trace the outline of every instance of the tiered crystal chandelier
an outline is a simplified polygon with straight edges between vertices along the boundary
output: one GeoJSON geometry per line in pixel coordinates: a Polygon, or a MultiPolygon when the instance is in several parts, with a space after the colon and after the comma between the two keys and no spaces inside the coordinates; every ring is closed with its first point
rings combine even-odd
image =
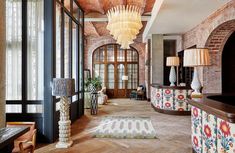
{"type": "Polygon", "coordinates": [[[122,49],[128,49],[130,44],[132,44],[137,35],[142,27],[141,16],[141,9],[136,6],[129,5],[125,6],[124,5],[120,5],[110,9],[107,14],[108,18],[108,23],[107,28],[110,32],[111,35],[113,35],[114,39],[117,40],[117,43],[120,44],[122,49]]]}

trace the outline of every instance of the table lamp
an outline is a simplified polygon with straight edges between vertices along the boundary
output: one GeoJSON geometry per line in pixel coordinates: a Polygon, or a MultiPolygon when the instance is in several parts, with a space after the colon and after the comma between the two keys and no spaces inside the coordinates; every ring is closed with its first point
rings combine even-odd
{"type": "Polygon", "coordinates": [[[202,86],[200,80],[199,81],[198,71],[198,67],[203,66],[211,65],[210,64],[210,58],[208,49],[204,48],[196,48],[192,49],[186,49],[184,52],[184,67],[194,67],[193,79],[191,84],[191,88],[195,91],[192,92],[192,95],[197,96],[201,96],[201,94],[200,90],[202,86]]]}
{"type": "MultiPolygon", "coordinates": [[[[128,76],[124,75],[123,74],[122,79],[123,81],[127,82],[128,80],[128,76]]],[[[125,97],[127,97],[127,87],[125,82],[125,97]]]]}
{"type": "Polygon", "coordinates": [[[71,146],[73,142],[71,138],[71,122],[69,118],[69,111],[70,103],[68,97],[69,96],[73,96],[75,92],[74,90],[75,86],[75,80],[70,78],[54,78],[53,80],[52,95],[55,96],[60,96],[60,119],[58,123],[59,125],[59,141],[56,145],[56,148],[67,148],[71,146]]]}
{"type": "Polygon", "coordinates": [[[171,66],[171,68],[169,78],[170,83],[171,82],[170,86],[175,86],[176,79],[176,75],[174,66],[179,66],[179,57],[175,56],[171,56],[173,57],[167,57],[166,64],[166,66],[171,66]]]}
{"type": "Polygon", "coordinates": [[[128,81],[128,76],[124,76],[126,75],[122,76],[122,80],[124,81],[128,81]]]}

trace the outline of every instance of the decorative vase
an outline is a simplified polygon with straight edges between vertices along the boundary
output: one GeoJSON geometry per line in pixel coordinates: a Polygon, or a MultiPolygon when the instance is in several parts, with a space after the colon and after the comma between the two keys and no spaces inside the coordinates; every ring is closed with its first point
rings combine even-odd
{"type": "Polygon", "coordinates": [[[88,87],[88,91],[92,93],[96,93],[97,91],[96,87],[92,84],[91,83],[88,87]]]}

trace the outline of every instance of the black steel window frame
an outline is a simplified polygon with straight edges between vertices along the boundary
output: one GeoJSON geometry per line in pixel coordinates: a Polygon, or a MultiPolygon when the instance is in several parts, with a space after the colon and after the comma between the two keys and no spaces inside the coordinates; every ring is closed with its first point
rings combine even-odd
{"type": "MultiPolygon", "coordinates": [[[[51,88],[50,84],[55,76],[56,69],[55,64],[56,54],[55,39],[56,41],[55,20],[56,15],[55,11],[56,3],[63,4],[64,0],[59,1],[57,0],[44,0],[44,56],[44,100],[27,100],[27,37],[27,0],[22,0],[22,100],[7,100],[6,104],[22,104],[22,113],[7,113],[6,115],[7,121],[33,121],[37,122],[39,130],[38,136],[40,139],[40,141],[49,142],[54,142],[58,136],[55,130],[55,117],[59,115],[57,113],[55,110],[55,103],[60,100],[55,98],[51,94],[51,88]],[[27,104],[43,104],[43,113],[27,113],[27,104]]],[[[83,56],[84,60],[84,40],[80,40],[82,45],[80,51],[79,48],[80,43],[79,40],[79,26],[82,30],[82,37],[84,38],[84,12],[76,0],[70,0],[71,4],[70,8],[73,8],[72,5],[75,4],[78,6],[79,14],[83,16],[81,21],[79,16],[77,20],[63,5],[62,7],[63,11],[70,17],[70,40],[71,40],[71,25],[72,21],[78,25],[77,32],[78,42],[77,49],[79,52],[77,53],[78,59],[76,65],[82,64],[82,68],[84,68],[84,61],[79,62],[79,56],[83,56]]],[[[72,77],[72,42],[70,41],[69,56],[70,65],[69,70],[69,76],[72,77]]],[[[63,51],[61,51],[61,57],[62,63],[64,63],[64,42],[62,42],[61,48],[63,51]]],[[[84,92],[79,90],[75,93],[78,95],[77,103],[82,101],[79,99],[79,93],[82,93],[82,100],[83,102],[84,92]]],[[[76,73],[78,74],[76,79],[80,81],[79,65],[76,73]]],[[[61,69],[61,73],[64,77],[64,68],[62,65],[61,69]]],[[[65,29],[61,27],[61,33],[65,29]]],[[[63,38],[60,39],[64,41],[64,38],[62,34],[63,38]]],[[[82,103],[82,109],[84,104],[82,103]]],[[[79,88],[79,82],[78,85],[79,88]]]]}
{"type": "MultiPolygon", "coordinates": [[[[20,115],[24,116],[30,114],[30,116],[33,116],[42,117],[42,113],[27,113],[27,105],[30,104],[42,104],[43,102],[43,100],[27,100],[27,72],[28,74],[27,67],[27,56],[28,58],[27,51],[27,40],[28,42],[27,33],[27,6],[28,0],[22,0],[22,38],[22,46],[21,50],[22,54],[22,91],[22,99],[20,100],[6,100],[6,104],[21,104],[22,106],[22,113],[6,113],[8,120],[8,116],[16,116],[18,117],[20,115]]],[[[16,119],[17,121],[17,118],[16,119]]]]}
{"type": "MultiPolygon", "coordinates": [[[[52,91],[50,85],[52,81],[56,76],[56,5],[60,5],[61,11],[60,9],[61,21],[61,36],[60,41],[61,39],[60,45],[61,49],[60,53],[61,57],[61,76],[59,77],[64,77],[64,36],[64,17],[65,13],[70,19],[69,26],[70,27],[69,34],[69,39],[72,40],[71,35],[72,37],[72,29],[71,27],[72,21],[80,27],[82,28],[82,34],[84,38],[84,15],[83,17],[84,12],[81,8],[76,0],[70,0],[70,8],[73,8],[72,5],[75,4],[78,6],[78,10],[80,10],[79,14],[82,15],[82,22],[80,22],[80,18],[76,19],[73,15],[64,5],[64,0],[46,0],[46,3],[44,3],[44,17],[45,21],[44,25],[45,29],[44,42],[44,97],[44,133],[47,142],[54,142],[58,137],[58,129],[59,111],[56,111],[56,104],[59,100],[59,98],[56,98],[51,95],[52,91]]],[[[73,109],[81,111],[83,112],[79,115],[84,115],[83,99],[79,101],[79,95],[78,93],[82,92],[82,95],[84,95],[83,91],[79,91],[75,93],[78,95],[78,100],[72,103],[71,102],[71,106],[70,117],[75,115],[73,109]]],[[[69,77],[72,77],[72,43],[70,40],[69,56],[69,77]]],[[[77,65],[81,64],[79,61],[79,53],[82,52],[81,55],[84,56],[84,40],[80,40],[82,41],[82,46],[77,55],[78,60],[77,61],[77,65]]],[[[81,80],[80,79],[79,73],[77,74],[77,80],[81,80]]],[[[80,45],[79,38],[78,40],[77,44],[80,45]]],[[[84,67],[82,60],[82,70],[84,67]]],[[[79,71],[79,67],[77,67],[77,72],[79,71]]],[[[77,38],[79,33],[77,32],[77,38]]]]}
{"type": "MultiPolygon", "coordinates": [[[[83,91],[79,91],[79,81],[83,81],[84,80],[80,80],[80,71],[79,62],[81,62],[83,66],[81,67],[84,67],[84,63],[83,61],[79,61],[81,54],[83,55],[84,53],[84,48],[82,45],[82,50],[79,49],[80,41],[82,41],[82,44],[84,44],[83,39],[81,40],[79,38],[79,33],[82,32],[84,35],[84,20],[83,13],[84,13],[80,6],[76,0],[70,0],[70,12],[64,5],[64,0],[56,0],[56,5],[60,5],[61,9],[60,11],[61,19],[61,32],[60,34],[61,38],[61,42],[60,47],[61,45],[61,52],[60,50],[61,56],[60,54],[61,60],[61,68],[60,72],[61,76],[59,77],[63,78],[64,76],[65,69],[64,60],[64,52],[65,54],[64,45],[65,47],[64,38],[64,33],[65,25],[64,27],[65,17],[65,13],[69,18],[69,61],[69,78],[72,78],[72,62],[73,64],[72,57],[72,23],[73,21],[76,25],[76,40],[78,40],[77,43],[79,45],[76,45],[77,55],[76,65],[77,65],[76,73],[78,74],[76,79],[76,83],[78,86],[78,91],[76,91],[74,96],[76,95],[78,96],[78,100],[76,101],[79,101],[80,97],[79,98],[79,93],[83,93],[83,91]],[[77,20],[71,12],[71,8],[73,8],[73,4],[76,4],[78,7],[78,12],[75,14],[79,17],[78,18],[77,20]],[[82,20],[82,24],[80,21],[80,16],[81,14],[83,19],[82,20]],[[82,31],[80,31],[80,28],[78,27],[82,27],[82,31]],[[82,11],[82,14],[81,13],[80,11],[82,11]]],[[[57,98],[55,102],[59,102],[59,98],[57,98]]]]}

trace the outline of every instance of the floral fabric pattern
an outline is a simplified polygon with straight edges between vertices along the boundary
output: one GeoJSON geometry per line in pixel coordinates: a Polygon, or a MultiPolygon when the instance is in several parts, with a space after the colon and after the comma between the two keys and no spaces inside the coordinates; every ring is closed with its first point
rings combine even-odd
{"type": "Polygon", "coordinates": [[[151,103],[152,103],[154,107],[158,108],[162,108],[162,90],[157,88],[153,88],[152,86],[151,91],[151,103]]]}
{"type": "Polygon", "coordinates": [[[175,108],[177,110],[181,110],[190,111],[191,108],[190,105],[188,105],[187,101],[186,103],[187,97],[188,99],[191,94],[191,90],[175,90],[175,96],[174,94],[175,108]]]}
{"type": "Polygon", "coordinates": [[[234,153],[235,151],[235,124],[229,123],[223,120],[218,118],[217,123],[217,131],[218,129],[217,133],[218,143],[217,149],[218,147],[218,152],[227,153],[234,153]]]}
{"type": "Polygon", "coordinates": [[[216,128],[217,118],[214,116],[203,111],[202,112],[202,138],[203,152],[207,153],[211,152],[212,153],[216,152],[216,145],[217,147],[216,140],[216,130],[217,130],[216,128]]]}
{"type": "Polygon", "coordinates": [[[182,90],[176,89],[165,89],[152,87],[151,90],[151,102],[153,105],[155,107],[159,109],[163,109],[177,111],[191,111],[191,107],[186,101],[186,100],[191,94],[191,90],[185,90],[187,89],[182,90]]]}
{"type": "Polygon", "coordinates": [[[192,123],[192,144],[193,148],[196,153],[235,153],[235,125],[234,123],[230,123],[215,116],[211,114],[209,114],[193,106],[191,111],[192,117],[191,115],[192,123]]]}
{"type": "Polygon", "coordinates": [[[202,130],[201,132],[202,126],[202,114],[201,110],[197,108],[192,106],[191,114],[192,128],[191,126],[192,130],[192,144],[193,148],[196,153],[201,153],[202,151],[202,139],[201,134],[202,130]]]}
{"type": "Polygon", "coordinates": [[[163,109],[172,110],[174,109],[173,99],[174,100],[173,94],[173,90],[171,89],[163,89],[163,109]]]}

